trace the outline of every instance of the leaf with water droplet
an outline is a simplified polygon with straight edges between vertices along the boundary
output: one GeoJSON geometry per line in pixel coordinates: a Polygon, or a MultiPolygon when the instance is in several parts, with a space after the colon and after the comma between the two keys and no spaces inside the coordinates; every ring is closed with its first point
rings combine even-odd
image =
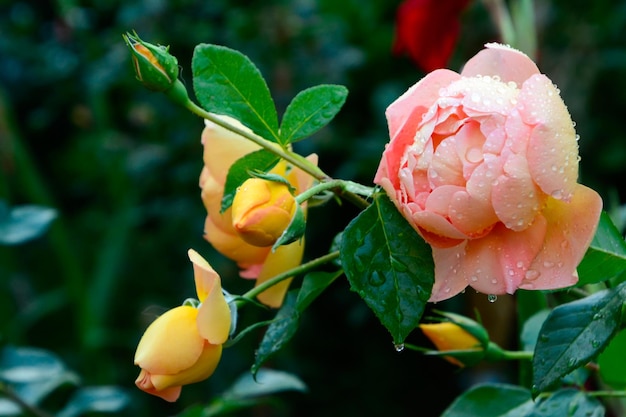
{"type": "Polygon", "coordinates": [[[578,267],[579,279],[578,286],[600,282],[612,278],[626,270],[626,243],[617,228],[612,222],[607,213],[603,211],[595,234],[590,246],[578,267]]]}
{"type": "Polygon", "coordinates": [[[533,383],[536,387],[533,393],[537,394],[553,387],[565,376],[577,368],[584,365],[601,352],[618,330],[621,319],[621,309],[623,301],[626,296],[626,282],[615,288],[598,292],[585,298],[556,307],[546,319],[539,333],[547,338],[539,337],[533,357],[533,383]]]}
{"type": "Polygon", "coordinates": [[[259,70],[245,55],[227,47],[209,44],[201,44],[195,47],[192,61],[193,85],[197,99],[205,110],[213,113],[230,116],[238,120],[261,137],[274,142],[278,142],[278,119],[276,109],[268,87],[259,70]]]}
{"type": "Polygon", "coordinates": [[[280,143],[284,145],[306,138],[325,126],[332,120],[342,107],[347,97],[348,91],[345,87],[338,85],[319,85],[304,90],[297,94],[287,108],[283,117],[280,128],[280,143]]]}
{"type": "Polygon", "coordinates": [[[434,279],[434,267],[430,248],[417,233],[413,232],[409,225],[386,195],[380,192],[374,196],[372,204],[355,218],[345,229],[340,243],[341,261],[352,289],[358,293],[392,335],[395,344],[401,344],[410,332],[418,325],[423,313],[425,305],[430,296],[434,279]]]}

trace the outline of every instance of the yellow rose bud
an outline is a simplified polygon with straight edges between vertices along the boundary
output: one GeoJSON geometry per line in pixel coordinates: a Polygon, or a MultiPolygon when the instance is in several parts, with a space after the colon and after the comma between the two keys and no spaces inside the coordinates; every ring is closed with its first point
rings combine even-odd
{"type": "Polygon", "coordinates": [[[453,351],[476,351],[474,352],[466,352],[443,357],[449,362],[461,367],[481,359],[484,355],[484,350],[480,341],[467,331],[455,323],[449,322],[440,322],[442,323],[424,324],[420,324],[420,328],[436,347],[440,352],[453,351]]]}
{"type": "Polygon", "coordinates": [[[222,345],[212,345],[200,335],[197,323],[198,310],[190,306],[179,306],[158,317],[147,329],[138,345],[134,363],[142,368],[140,374],[135,382],[137,387],[148,393],[158,396],[170,402],[177,401],[183,385],[201,381],[212,375],[221,357],[222,345]]]}
{"type": "Polygon", "coordinates": [[[137,79],[147,88],[154,91],[165,91],[170,89],[174,84],[178,77],[178,64],[177,59],[168,52],[168,47],[143,42],[137,35],[127,34],[122,36],[130,50],[134,68],[137,79]]]}
{"type": "Polygon", "coordinates": [[[135,382],[136,386],[147,393],[160,397],[170,402],[176,401],[180,394],[182,386],[207,379],[213,374],[221,357],[222,345],[228,338],[231,325],[231,313],[222,291],[220,277],[207,262],[196,251],[188,250],[188,256],[193,264],[195,285],[199,301],[198,308],[188,305],[180,306],[170,310],[157,318],[146,330],[137,347],[134,363],[142,369],[135,382]]]}
{"type": "Polygon", "coordinates": [[[263,247],[273,245],[289,225],[297,209],[297,204],[294,197],[291,193],[287,184],[258,178],[250,178],[241,185],[234,198],[232,206],[232,218],[233,226],[243,240],[250,244],[263,247]]]}

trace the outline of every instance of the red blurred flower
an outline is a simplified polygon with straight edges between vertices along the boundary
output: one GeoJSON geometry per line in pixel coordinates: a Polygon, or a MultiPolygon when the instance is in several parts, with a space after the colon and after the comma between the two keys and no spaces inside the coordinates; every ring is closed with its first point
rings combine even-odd
{"type": "Polygon", "coordinates": [[[406,0],[398,7],[396,19],[396,36],[393,48],[393,54],[400,54],[407,53],[421,69],[428,72],[445,67],[453,51],[460,29],[459,16],[470,0],[406,0]]]}

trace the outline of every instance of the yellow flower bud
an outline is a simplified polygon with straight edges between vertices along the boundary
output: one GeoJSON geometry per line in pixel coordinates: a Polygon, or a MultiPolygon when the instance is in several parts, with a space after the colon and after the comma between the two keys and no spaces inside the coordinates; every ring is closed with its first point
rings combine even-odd
{"type": "Polygon", "coordinates": [[[134,363],[142,369],[135,383],[137,387],[148,393],[172,402],[178,399],[183,385],[199,382],[210,377],[215,370],[221,357],[222,345],[228,338],[231,325],[231,316],[229,307],[222,292],[220,278],[210,265],[195,251],[189,250],[188,255],[193,265],[196,290],[200,304],[198,308],[188,305],[180,306],[170,310],[157,318],[146,330],[137,347],[134,363]]]}
{"type": "Polygon", "coordinates": [[[134,68],[137,79],[147,88],[154,91],[165,91],[171,88],[178,77],[178,64],[177,59],[168,52],[168,47],[155,45],[142,41],[138,36],[129,34],[123,35],[124,39],[130,50],[134,68]]]}
{"type": "Polygon", "coordinates": [[[289,225],[297,209],[297,204],[294,197],[291,193],[287,184],[258,178],[250,178],[241,185],[236,194],[232,206],[232,218],[233,226],[243,240],[250,244],[263,247],[273,245],[289,225]]]}
{"type": "Polygon", "coordinates": [[[419,327],[440,352],[453,351],[476,351],[474,352],[466,352],[443,357],[448,361],[458,366],[463,367],[467,364],[475,362],[484,356],[484,350],[480,341],[467,331],[457,324],[450,322],[440,322],[442,323],[422,324],[419,327]]]}

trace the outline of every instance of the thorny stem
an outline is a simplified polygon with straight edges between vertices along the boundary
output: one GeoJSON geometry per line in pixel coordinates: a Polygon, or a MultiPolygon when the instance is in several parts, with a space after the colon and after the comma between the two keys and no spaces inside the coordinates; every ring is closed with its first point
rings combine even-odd
{"type": "Polygon", "coordinates": [[[339,257],[339,251],[334,251],[305,263],[275,276],[250,290],[239,297],[235,302],[236,306],[240,307],[245,303],[254,299],[259,294],[282,281],[316,268],[321,265],[329,262],[339,257]]]}

